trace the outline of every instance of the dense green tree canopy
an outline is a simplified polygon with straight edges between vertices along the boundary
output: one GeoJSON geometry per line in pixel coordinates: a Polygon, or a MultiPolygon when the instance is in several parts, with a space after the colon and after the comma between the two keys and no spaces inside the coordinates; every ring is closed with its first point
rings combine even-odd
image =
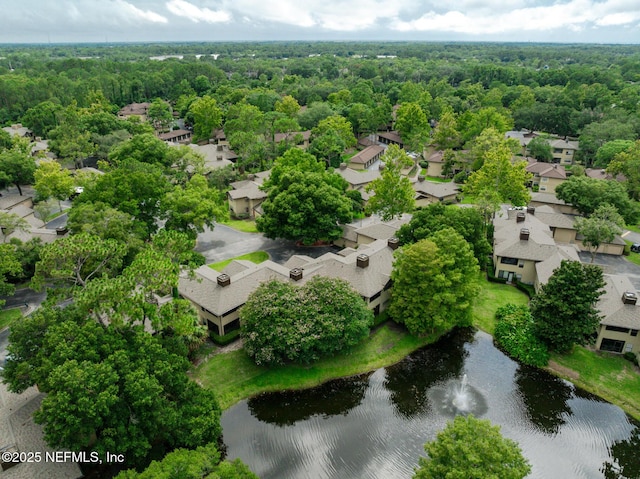
{"type": "Polygon", "coordinates": [[[487,420],[477,419],[471,416],[458,416],[452,421],[448,423],[444,430],[439,433],[436,439],[425,444],[425,450],[428,454],[428,458],[420,458],[419,466],[412,479],[498,479],[523,479],[530,473],[531,467],[528,460],[523,456],[520,448],[516,442],[505,438],[501,435],[499,426],[494,426],[487,420]]]}
{"type": "MultiPolygon", "coordinates": [[[[14,288],[7,280],[7,275],[16,275],[20,274],[22,267],[16,253],[16,249],[14,245],[4,243],[0,245],[0,295],[8,295],[13,293],[14,288]]],[[[5,301],[0,299],[0,308],[4,305],[5,301]]]]}
{"type": "Polygon", "coordinates": [[[41,161],[34,174],[35,182],[34,187],[39,197],[45,200],[52,197],[58,200],[60,209],[60,201],[67,199],[73,193],[74,185],[74,181],[69,170],[61,168],[60,164],[56,161],[41,161]]]}
{"type": "Polygon", "coordinates": [[[106,451],[124,454],[128,464],[135,465],[143,462],[153,445],[191,448],[218,440],[221,431],[219,423],[220,410],[214,396],[191,381],[186,374],[189,364],[185,357],[164,347],[159,337],[152,336],[138,327],[105,327],[70,306],[64,309],[44,308],[12,327],[9,350],[12,356],[7,363],[4,377],[12,391],[19,392],[34,384],[47,394],[35,416],[36,421],[43,425],[45,440],[54,448],[98,451],[103,457],[106,451]]]}
{"type": "Polygon", "coordinates": [[[447,206],[440,203],[434,203],[425,208],[417,210],[409,223],[402,225],[397,234],[399,240],[402,245],[414,243],[428,237],[437,231],[448,227],[452,228],[468,242],[473,249],[474,255],[481,265],[492,248],[486,238],[483,217],[477,208],[461,208],[453,205],[447,206]]]}
{"type": "Polygon", "coordinates": [[[553,152],[548,140],[544,136],[539,136],[532,139],[527,146],[527,149],[530,155],[537,160],[543,162],[551,162],[553,159],[553,152]]]}
{"type": "Polygon", "coordinates": [[[207,140],[211,137],[213,130],[220,127],[222,122],[222,110],[219,108],[215,99],[209,96],[204,96],[193,101],[189,107],[189,111],[193,117],[194,121],[194,141],[207,140]]]}
{"type": "Polygon", "coordinates": [[[403,247],[398,251],[392,274],[394,285],[389,313],[397,322],[404,323],[412,334],[423,335],[447,331],[456,326],[465,326],[470,324],[473,299],[479,292],[476,282],[479,270],[478,263],[469,244],[462,236],[453,229],[448,227],[436,231],[427,238],[403,247]]]}
{"type": "Polygon", "coordinates": [[[415,192],[409,179],[402,174],[402,170],[410,168],[414,162],[404,150],[395,145],[390,145],[380,159],[386,167],[381,170],[381,176],[367,185],[366,191],[374,193],[367,205],[368,210],[381,216],[383,221],[388,221],[395,218],[399,218],[403,213],[411,212],[415,205],[415,192]]]}
{"type": "Polygon", "coordinates": [[[596,179],[584,176],[572,176],[556,188],[556,196],[560,199],[576,207],[581,214],[588,216],[592,214],[601,204],[608,203],[615,207],[624,219],[626,223],[633,224],[637,221],[640,214],[640,209],[637,203],[631,201],[623,184],[616,181],[609,181],[596,179]]]}
{"type": "MultiPolygon", "coordinates": [[[[630,197],[635,200],[640,200],[640,139],[623,149],[621,144],[621,151],[617,152],[606,170],[613,175],[622,174],[625,178],[625,184],[630,197]]],[[[603,148],[608,145],[606,143],[603,148]]]]}
{"type": "Polygon", "coordinates": [[[565,261],[554,272],[547,283],[541,287],[540,291],[531,301],[530,306],[535,325],[535,332],[551,349],[561,352],[570,351],[574,344],[584,344],[592,340],[599,324],[600,318],[596,305],[598,299],[603,293],[604,282],[601,268],[594,265],[586,265],[576,261],[565,261]]]}
{"type": "Polygon", "coordinates": [[[18,189],[20,195],[22,195],[21,185],[25,185],[32,184],[34,180],[34,174],[36,170],[36,165],[35,160],[29,153],[30,149],[28,143],[18,141],[14,143],[11,149],[0,151],[0,186],[6,186],[13,183],[18,189]]]}
{"type": "Polygon", "coordinates": [[[347,282],[341,279],[316,276],[300,287],[276,280],[263,283],[250,295],[240,314],[245,351],[258,364],[281,364],[287,362],[308,363],[333,354],[357,343],[367,336],[373,321],[373,315],[359,295],[347,282]]]}

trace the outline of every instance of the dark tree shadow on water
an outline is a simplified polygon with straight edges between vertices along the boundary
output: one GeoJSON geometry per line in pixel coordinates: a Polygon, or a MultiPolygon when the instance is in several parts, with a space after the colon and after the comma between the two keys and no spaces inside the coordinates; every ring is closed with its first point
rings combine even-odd
{"type": "Polygon", "coordinates": [[[362,402],[369,383],[369,374],[331,381],[315,388],[298,391],[287,391],[276,393],[266,393],[247,400],[249,410],[254,417],[261,421],[280,426],[292,425],[299,421],[305,420],[316,415],[324,416],[345,415],[362,402]]]}
{"type": "Polygon", "coordinates": [[[628,439],[614,442],[610,449],[612,458],[611,462],[605,462],[601,471],[606,479],[640,479],[640,424],[633,423],[637,425],[628,439]]]}
{"type": "Polygon", "coordinates": [[[474,330],[468,328],[455,330],[436,343],[413,353],[395,365],[386,368],[386,377],[384,385],[390,393],[390,399],[396,411],[403,417],[410,418],[420,414],[429,412],[428,389],[436,383],[443,380],[459,376],[463,368],[468,352],[464,349],[465,344],[473,340],[474,330]]]}
{"type": "Polygon", "coordinates": [[[573,388],[560,379],[540,369],[523,365],[519,365],[515,375],[515,380],[521,398],[525,406],[525,411],[532,424],[544,433],[552,435],[557,433],[559,429],[565,422],[565,415],[571,414],[571,409],[568,403],[574,393],[573,388]]]}

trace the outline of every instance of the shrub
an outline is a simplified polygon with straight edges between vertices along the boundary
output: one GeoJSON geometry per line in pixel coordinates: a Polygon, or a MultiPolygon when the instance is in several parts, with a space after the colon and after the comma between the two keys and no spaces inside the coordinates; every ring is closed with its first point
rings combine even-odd
{"type": "Polygon", "coordinates": [[[459,184],[464,184],[466,181],[469,175],[466,171],[461,171],[454,175],[453,179],[454,183],[459,184]]]}
{"type": "Polygon", "coordinates": [[[227,345],[234,341],[239,337],[241,332],[240,329],[236,329],[222,336],[217,334],[213,332],[210,332],[210,337],[212,341],[221,346],[227,345]]]}
{"type": "Polygon", "coordinates": [[[359,294],[344,280],[335,278],[315,277],[301,287],[275,280],[264,283],[250,295],[240,314],[241,328],[245,352],[259,365],[282,364],[286,362],[309,363],[322,357],[331,355],[347,347],[354,345],[367,336],[373,321],[373,313],[366,306],[359,294]]]}
{"type": "Polygon", "coordinates": [[[524,305],[507,304],[499,308],[496,312],[496,323],[494,337],[498,345],[511,357],[525,364],[538,367],[543,367],[548,363],[549,355],[546,345],[540,339],[535,336],[533,328],[534,324],[528,307],[524,305]]]}
{"type": "Polygon", "coordinates": [[[515,282],[517,289],[521,290],[522,291],[526,294],[527,294],[529,298],[532,298],[535,294],[535,290],[534,286],[529,284],[523,283],[519,280],[515,282]]]}
{"type": "Polygon", "coordinates": [[[638,366],[639,364],[637,357],[635,353],[628,351],[630,352],[625,352],[623,355],[624,359],[625,359],[631,362],[635,365],[638,366]]]}
{"type": "Polygon", "coordinates": [[[423,160],[422,159],[419,163],[420,167],[425,169],[428,168],[429,165],[427,161],[423,160]]]}

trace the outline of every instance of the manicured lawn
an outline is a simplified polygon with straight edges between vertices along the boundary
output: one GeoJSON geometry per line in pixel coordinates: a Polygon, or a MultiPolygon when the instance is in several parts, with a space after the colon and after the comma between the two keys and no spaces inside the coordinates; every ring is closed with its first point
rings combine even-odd
{"type": "Polygon", "coordinates": [[[499,307],[508,303],[521,304],[528,304],[529,299],[527,295],[512,285],[490,282],[482,276],[479,281],[481,287],[481,291],[479,295],[475,300],[473,312],[474,318],[474,326],[490,334],[494,334],[495,320],[495,312],[499,307]]]}
{"type": "Polygon", "coordinates": [[[193,377],[204,386],[214,390],[224,410],[240,400],[263,392],[313,387],[334,378],[351,376],[367,372],[396,363],[415,350],[438,339],[433,337],[418,338],[410,335],[402,328],[386,323],[378,329],[362,342],[339,355],[321,360],[309,366],[292,365],[268,368],[255,365],[242,349],[213,356],[209,361],[198,366],[193,373],[193,377]]]}
{"type": "Polygon", "coordinates": [[[224,225],[242,232],[251,233],[258,233],[255,223],[255,221],[251,220],[230,220],[221,224],[225,224],[224,225]]]}
{"type": "MultiPolygon", "coordinates": [[[[635,264],[640,265],[640,253],[633,252],[629,252],[631,253],[626,257],[628,261],[629,261],[635,264]]],[[[632,245],[634,243],[631,241],[625,240],[628,245],[632,245]]]]}
{"type": "Polygon", "coordinates": [[[12,322],[16,320],[22,316],[20,309],[11,309],[7,310],[0,310],[0,331],[7,327],[11,325],[12,322]]]}
{"type": "Polygon", "coordinates": [[[636,225],[627,225],[625,228],[636,233],[640,233],[640,226],[636,225]]]}
{"type": "Polygon", "coordinates": [[[211,268],[218,271],[222,271],[231,261],[236,260],[246,260],[251,261],[258,264],[269,259],[268,253],[264,251],[257,251],[243,255],[208,265],[211,268]]]}
{"type": "Polygon", "coordinates": [[[578,386],[603,398],[608,401],[618,405],[634,417],[640,420],[640,375],[633,364],[618,355],[591,351],[583,347],[576,346],[571,354],[567,355],[554,354],[551,359],[550,368],[555,373],[565,377],[578,386]],[[554,362],[565,368],[568,368],[577,374],[555,367],[554,362]]]}
{"type": "Polygon", "coordinates": [[[444,183],[452,182],[450,181],[452,180],[448,178],[436,177],[430,176],[426,176],[426,180],[433,182],[444,183]]]}
{"type": "Polygon", "coordinates": [[[476,197],[474,196],[468,195],[464,195],[464,196],[460,202],[462,204],[476,204],[476,197]]]}

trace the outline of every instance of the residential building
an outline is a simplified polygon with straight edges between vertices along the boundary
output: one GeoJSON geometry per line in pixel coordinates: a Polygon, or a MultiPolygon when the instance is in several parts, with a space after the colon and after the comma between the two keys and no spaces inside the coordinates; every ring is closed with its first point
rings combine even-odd
{"type": "Polygon", "coordinates": [[[33,132],[28,128],[24,126],[20,123],[10,125],[9,127],[3,127],[2,130],[3,130],[13,137],[14,136],[22,137],[33,138],[34,136],[33,132]]]}
{"type": "Polygon", "coordinates": [[[192,132],[188,130],[178,129],[179,130],[174,130],[164,133],[159,134],[158,136],[161,140],[172,143],[189,143],[191,139],[192,132]]]}
{"type": "Polygon", "coordinates": [[[545,192],[538,192],[536,193],[532,193],[529,205],[535,207],[543,206],[547,205],[562,213],[574,215],[579,214],[578,210],[573,206],[564,202],[556,197],[555,193],[545,192]]]}
{"type": "Polygon", "coordinates": [[[533,159],[528,159],[527,171],[533,174],[533,177],[530,184],[531,187],[536,188],[541,192],[555,193],[556,187],[566,181],[567,177],[565,169],[563,165],[554,164],[539,162],[533,159]]]}
{"type": "Polygon", "coordinates": [[[566,138],[549,140],[550,145],[552,149],[553,158],[553,162],[563,165],[573,165],[576,152],[579,150],[579,145],[578,141],[569,140],[566,138]]]}
{"type": "Polygon", "coordinates": [[[400,148],[404,148],[404,143],[397,131],[393,130],[392,131],[380,132],[377,133],[377,141],[386,145],[394,144],[399,146],[400,148]]]}
{"type": "Polygon", "coordinates": [[[227,194],[230,212],[237,218],[256,218],[256,209],[267,197],[267,192],[262,190],[261,186],[263,182],[269,175],[269,171],[249,175],[248,179],[231,183],[232,190],[228,191],[227,194]]]}
{"type": "Polygon", "coordinates": [[[119,110],[118,115],[119,119],[126,119],[132,116],[139,116],[141,121],[147,121],[147,114],[150,103],[148,102],[144,102],[142,103],[133,103],[125,106],[119,110]]]}
{"type": "Polygon", "coordinates": [[[640,327],[640,305],[638,305],[638,293],[627,276],[618,275],[610,275],[604,274],[606,284],[604,288],[605,292],[601,297],[598,303],[598,308],[603,318],[602,319],[597,333],[596,350],[620,353],[633,352],[640,361],[640,338],[638,334],[640,327]]]}
{"type": "Polygon", "coordinates": [[[349,167],[355,170],[359,170],[368,169],[381,157],[385,150],[385,148],[381,146],[377,145],[372,145],[367,147],[353,156],[349,160],[349,167]]]}
{"type": "Polygon", "coordinates": [[[426,181],[424,175],[419,175],[416,180],[413,181],[412,185],[415,192],[415,203],[416,207],[427,206],[432,203],[439,202],[444,202],[453,203],[457,202],[457,196],[459,192],[459,185],[452,182],[447,182],[443,183],[426,181]]]}
{"type": "Polygon", "coordinates": [[[334,170],[334,172],[340,175],[347,181],[349,190],[356,190],[360,192],[362,197],[365,202],[370,198],[370,194],[365,191],[367,185],[371,182],[380,177],[380,170],[356,170],[347,167],[346,163],[341,163],[340,168],[334,170]]]}
{"type": "Polygon", "coordinates": [[[292,143],[297,147],[305,150],[309,147],[310,141],[311,131],[309,130],[299,132],[277,133],[274,136],[274,142],[277,144],[283,142],[292,143]]]}
{"type": "Polygon", "coordinates": [[[250,294],[263,282],[274,280],[303,284],[311,278],[318,275],[344,279],[352,285],[364,299],[368,307],[377,315],[388,307],[391,285],[390,277],[393,263],[393,251],[397,246],[397,241],[379,240],[356,250],[348,249],[340,254],[328,253],[316,259],[301,255],[293,255],[283,266],[268,260],[257,265],[247,261],[233,261],[221,272],[217,272],[205,265],[197,269],[194,278],[190,278],[186,275],[180,278],[178,289],[181,295],[195,305],[202,323],[215,334],[224,335],[240,327],[240,309],[246,302],[250,294]]]}
{"type": "Polygon", "coordinates": [[[436,177],[442,177],[444,176],[442,172],[444,164],[444,160],[443,158],[444,154],[444,150],[440,150],[433,153],[426,158],[426,162],[428,163],[427,172],[426,171],[427,176],[436,177]]]}

